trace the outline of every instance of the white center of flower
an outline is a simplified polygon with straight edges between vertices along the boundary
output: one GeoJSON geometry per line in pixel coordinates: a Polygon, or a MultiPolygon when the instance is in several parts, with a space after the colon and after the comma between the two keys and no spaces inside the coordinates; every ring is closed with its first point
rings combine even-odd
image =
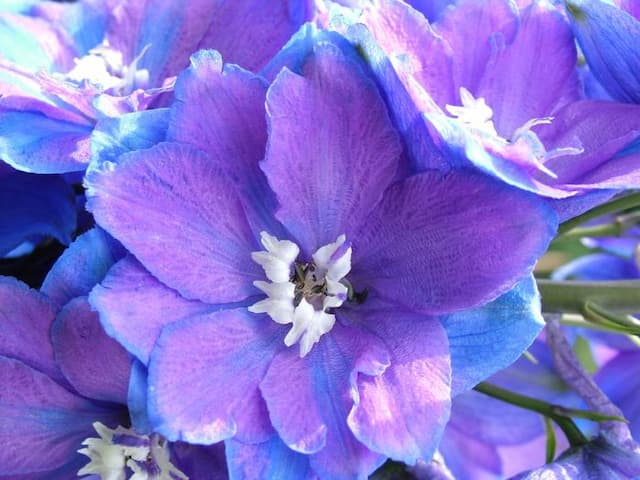
{"type": "Polygon", "coordinates": [[[262,266],[269,281],[255,281],[254,285],[266,294],[266,298],[249,307],[249,311],[256,313],[266,313],[278,324],[293,324],[284,341],[288,347],[300,341],[300,357],[306,356],[322,335],[330,331],[335,322],[335,316],[331,310],[339,307],[349,298],[350,288],[345,278],[351,268],[352,249],[346,242],[346,235],[340,235],[337,240],[318,249],[312,256],[312,261],[304,264],[296,261],[300,252],[299,247],[291,241],[278,239],[263,231],[261,235],[261,242],[266,250],[251,253],[253,260],[262,266]]]}
{"type": "Polygon", "coordinates": [[[89,51],[89,54],[75,60],[75,67],[65,75],[65,79],[81,84],[87,82],[105,91],[110,90],[116,95],[123,96],[127,95],[139,88],[147,88],[149,84],[149,72],[145,69],[139,69],[137,65],[151,45],[145,46],[129,66],[124,64],[122,52],[113,49],[106,40],[103,44],[89,51]]]}
{"type": "Polygon", "coordinates": [[[493,120],[493,111],[482,96],[476,99],[466,88],[460,87],[461,106],[445,105],[446,110],[475,137],[480,139],[484,146],[490,151],[500,151],[519,163],[536,169],[553,178],[557,178],[556,174],[545,166],[545,162],[552,158],[567,155],[574,155],[582,153],[583,149],[578,147],[563,147],[547,151],[538,137],[531,129],[536,125],[549,124],[553,121],[553,117],[532,118],[514,131],[508,139],[500,136],[496,130],[493,120]]]}
{"type": "Polygon", "coordinates": [[[88,438],[81,444],[87,447],[77,451],[89,457],[90,462],[78,471],[78,475],[97,475],[102,480],[188,480],[188,477],[170,462],[170,454],[167,441],[159,434],[139,435],[135,431],[119,426],[115,429],[110,429],[98,421],[93,425],[100,438],[88,438]]]}

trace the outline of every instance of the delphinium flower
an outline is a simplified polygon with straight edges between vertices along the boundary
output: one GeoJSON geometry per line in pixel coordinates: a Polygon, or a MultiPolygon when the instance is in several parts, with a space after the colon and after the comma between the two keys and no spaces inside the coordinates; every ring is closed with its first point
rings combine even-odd
{"type": "Polygon", "coordinates": [[[120,247],[103,232],[93,230],[78,238],[53,267],[40,293],[9,277],[0,277],[0,321],[3,334],[0,344],[0,374],[4,388],[0,396],[0,479],[24,478],[62,480],[88,475],[103,479],[198,479],[227,478],[221,446],[200,447],[168,442],[161,436],[149,430],[145,415],[145,392],[138,383],[145,384],[144,369],[134,365],[128,353],[102,330],[96,313],[91,311],[86,295],[93,284],[100,279],[111,264],[122,255],[120,247]]]}
{"type": "Polygon", "coordinates": [[[637,106],[583,99],[576,68],[577,56],[574,39],[568,22],[557,8],[546,2],[533,2],[522,10],[505,0],[480,1],[464,0],[449,8],[435,24],[431,25],[416,10],[397,0],[378,0],[359,10],[337,12],[332,23],[358,39],[381,83],[387,86],[387,93],[396,103],[395,114],[406,129],[416,135],[429,136],[444,149],[441,155],[426,155],[420,151],[412,152],[414,169],[454,167],[471,163],[513,185],[551,198],[563,221],[611,196],[613,191],[637,186],[639,177],[637,152],[631,147],[638,138],[639,111],[637,106]],[[367,25],[382,48],[378,52],[358,29],[358,22],[367,25]],[[393,91],[403,87],[405,95],[393,91]]]}
{"type": "Polygon", "coordinates": [[[620,0],[614,3],[597,0],[584,1],[580,0],[571,0],[566,2],[566,6],[576,38],[590,70],[611,97],[621,102],[640,103],[640,82],[636,73],[640,70],[640,55],[637,50],[637,45],[640,40],[640,4],[633,0],[620,0]]]}
{"type": "MultiPolygon", "coordinates": [[[[99,18],[77,15],[77,22],[50,39],[48,49],[65,53],[63,60],[44,72],[30,64],[23,65],[14,38],[8,39],[2,53],[11,61],[0,64],[0,75],[11,75],[4,87],[10,94],[0,100],[0,157],[17,169],[39,173],[58,173],[84,171],[90,158],[89,137],[97,121],[104,118],[160,106],[165,102],[175,75],[188,64],[189,55],[201,47],[217,48],[234,61],[251,70],[260,70],[300,25],[312,15],[313,9],[305,2],[290,2],[286,0],[253,1],[245,0],[229,3],[206,0],[190,3],[187,9],[182,2],[171,0],[150,0],[143,2],[116,1],[91,2],[87,0],[76,4],[56,5],[59,19],[63,19],[79,6],[96,4],[102,9],[99,18]],[[70,48],[62,48],[62,39],[67,42],[71,36],[73,41],[70,48]],[[74,48],[79,43],[87,49],[74,48]],[[86,36],[90,36],[94,43],[87,42],[86,36]],[[99,31],[105,34],[95,39],[99,31]]],[[[43,34],[40,24],[31,26],[27,31],[37,38],[43,34]]]]}
{"type": "MultiPolygon", "coordinates": [[[[486,304],[522,281],[526,285],[503,302],[520,305],[522,316],[513,326],[514,339],[522,337],[518,331],[541,328],[530,312],[538,297],[527,276],[555,230],[555,215],[535,197],[468,169],[452,172],[429,171],[407,178],[401,142],[378,91],[356,51],[344,38],[322,34],[309,54],[295,60],[294,71],[284,69],[271,84],[234,65],[223,65],[219,54],[205,50],[193,57],[191,68],[177,79],[166,143],[125,154],[88,173],[89,206],[99,224],[117,238],[132,254],[116,264],[90,297],[107,331],[149,368],[149,410],[151,425],[168,439],[207,444],[225,439],[231,476],[308,478],[364,478],[389,457],[412,464],[418,459],[430,459],[448,416],[451,390],[493,363],[485,338],[494,350],[497,332],[489,325],[474,346],[460,342],[455,361],[442,323],[450,316],[451,330],[466,333],[488,318],[463,320],[458,312],[486,304]]],[[[517,340],[519,352],[533,339],[527,331],[524,345],[517,340]]]]}

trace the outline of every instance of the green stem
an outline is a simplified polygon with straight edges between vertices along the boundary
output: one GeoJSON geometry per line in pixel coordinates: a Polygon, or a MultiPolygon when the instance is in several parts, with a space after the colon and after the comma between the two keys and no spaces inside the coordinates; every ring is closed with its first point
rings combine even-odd
{"type": "Polygon", "coordinates": [[[571,446],[579,446],[587,443],[587,439],[570,418],[557,413],[558,406],[553,405],[543,401],[516,393],[491,384],[486,382],[480,382],[474,389],[484,394],[522,408],[539,413],[553,420],[564,433],[571,446]]]}
{"type": "Polygon", "coordinates": [[[626,229],[624,227],[621,223],[615,222],[615,223],[579,228],[575,228],[567,232],[556,237],[555,241],[562,241],[578,239],[586,237],[600,237],[621,236],[626,229]]]}
{"type": "Polygon", "coordinates": [[[552,423],[548,417],[544,416],[544,421],[546,437],[546,463],[552,463],[555,458],[556,446],[557,445],[556,438],[552,423]]]}
{"type": "Polygon", "coordinates": [[[632,314],[640,311],[640,280],[606,281],[589,282],[585,281],[557,281],[542,279],[538,279],[537,283],[542,299],[543,312],[572,313],[583,314],[584,306],[587,302],[596,303],[608,309],[614,313],[621,313],[632,314]]]}
{"type": "Polygon", "coordinates": [[[558,230],[558,235],[562,235],[578,226],[591,220],[607,214],[622,211],[633,207],[640,206],[640,193],[636,193],[618,198],[610,202],[598,206],[588,211],[561,224],[558,230]]]}

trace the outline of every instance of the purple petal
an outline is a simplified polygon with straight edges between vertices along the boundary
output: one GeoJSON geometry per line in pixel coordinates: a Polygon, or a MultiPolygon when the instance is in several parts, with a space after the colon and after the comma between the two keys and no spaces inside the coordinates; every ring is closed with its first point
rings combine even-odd
{"type": "Polygon", "coordinates": [[[124,154],[115,168],[89,172],[85,181],[89,189],[88,207],[94,214],[98,223],[120,241],[151,273],[168,286],[177,290],[186,298],[197,299],[210,303],[224,303],[242,300],[256,291],[251,281],[265,276],[258,265],[252,261],[250,253],[259,250],[254,235],[249,227],[239,198],[232,181],[206,154],[189,146],[172,143],[162,143],[150,149],[124,154]]]}
{"type": "Polygon", "coordinates": [[[268,478],[279,479],[313,480],[318,478],[311,469],[309,462],[309,456],[298,453],[290,449],[276,435],[266,442],[252,445],[239,442],[232,439],[225,442],[226,457],[231,478],[246,479],[268,478]]]}
{"type": "Polygon", "coordinates": [[[584,150],[583,154],[553,158],[545,164],[550,169],[559,176],[558,181],[572,186],[598,188],[636,188],[640,183],[640,153],[637,146],[640,136],[640,105],[632,105],[601,101],[581,101],[569,105],[558,112],[550,125],[541,125],[538,129],[538,135],[548,150],[578,142],[584,150]]]}
{"type": "Polygon", "coordinates": [[[553,272],[553,279],[558,280],[570,279],[581,280],[590,280],[594,281],[603,280],[622,280],[636,278],[640,278],[640,270],[633,260],[621,258],[614,255],[603,253],[596,253],[582,256],[564,265],[553,272]]]}
{"type": "Polygon", "coordinates": [[[501,478],[502,468],[502,463],[496,445],[478,440],[469,435],[464,429],[459,430],[449,423],[446,429],[439,448],[442,455],[447,465],[456,478],[501,478]],[[487,477],[488,472],[494,475],[487,477]]]}
{"type": "Polygon", "coordinates": [[[96,435],[91,423],[98,421],[114,426],[125,419],[122,414],[127,412],[119,409],[110,410],[99,407],[81,397],[71,394],[47,376],[17,360],[0,356],[0,384],[12,387],[0,389],[0,443],[3,447],[0,451],[0,476],[42,471],[57,468],[72,460],[84,439],[96,435]]]}
{"type": "Polygon", "coordinates": [[[297,349],[289,348],[276,355],[259,387],[267,404],[272,424],[285,444],[298,452],[311,454],[311,466],[321,477],[334,478],[355,478],[372,472],[379,464],[381,457],[359,442],[348,427],[347,418],[354,403],[355,387],[354,383],[358,373],[369,375],[379,374],[389,362],[388,353],[379,339],[355,326],[345,327],[337,322],[329,334],[324,336],[305,358],[300,358],[297,349]]]}
{"type": "Polygon", "coordinates": [[[167,135],[168,140],[192,145],[209,154],[212,161],[234,178],[242,190],[242,199],[247,205],[246,211],[250,213],[257,209],[261,218],[254,227],[257,231],[268,230],[275,235],[273,213],[276,207],[275,197],[257,163],[264,158],[267,136],[265,113],[266,82],[262,78],[245,71],[234,65],[223,65],[221,56],[215,51],[200,51],[192,56],[190,69],[181,74],[176,84],[175,96],[176,100],[171,109],[170,125],[167,135]]]}
{"type": "Polygon", "coordinates": [[[103,279],[107,272],[124,254],[122,247],[107,234],[99,228],[95,228],[78,237],[60,257],[53,266],[45,279],[41,288],[41,292],[48,296],[50,300],[60,308],[74,298],[88,295],[92,288],[103,279]]]}
{"type": "Polygon", "coordinates": [[[144,364],[148,364],[150,354],[154,344],[164,326],[186,317],[209,310],[211,306],[200,302],[187,300],[160,282],[141,266],[131,255],[116,264],[109,272],[101,284],[96,286],[91,293],[89,299],[91,304],[100,314],[100,319],[107,333],[118,341],[144,364]]]}
{"type": "Polygon", "coordinates": [[[74,196],[71,186],[58,176],[44,176],[19,172],[10,168],[3,163],[3,169],[0,173],[0,257],[5,255],[26,240],[41,235],[52,236],[64,244],[70,243],[72,234],[76,227],[76,213],[74,196]]]}
{"type": "MultiPolygon", "coordinates": [[[[446,102],[436,96],[438,103],[442,108],[446,104],[456,104],[459,100],[458,90],[461,86],[475,93],[488,67],[488,62],[499,53],[500,49],[513,40],[519,23],[518,14],[512,3],[505,0],[467,0],[458,2],[456,6],[447,10],[435,26],[436,32],[444,38],[452,50],[453,58],[452,78],[449,82],[452,95],[446,102]]],[[[430,92],[432,87],[431,83],[422,81],[422,85],[430,92]]],[[[420,50],[424,57],[431,55],[430,50],[420,50]]]]}
{"type": "Polygon", "coordinates": [[[353,239],[352,282],[357,292],[369,287],[382,298],[431,314],[449,313],[485,303],[510,289],[530,272],[537,259],[543,254],[556,229],[555,214],[535,197],[525,193],[508,189],[499,181],[465,170],[459,170],[446,175],[430,172],[417,175],[398,183],[388,190],[379,206],[369,217],[367,226],[353,239]]]}
{"type": "Polygon", "coordinates": [[[270,360],[283,341],[281,329],[267,317],[254,315],[243,308],[195,316],[166,327],[157,342],[151,357],[149,372],[149,417],[155,430],[172,440],[179,440],[195,443],[207,444],[233,437],[251,443],[265,441],[273,434],[264,403],[257,387],[265,372],[270,360]]]}
{"type": "Polygon", "coordinates": [[[309,253],[345,234],[351,239],[396,173],[401,147],[387,115],[386,109],[374,85],[366,76],[354,53],[350,57],[329,42],[317,45],[303,68],[304,78],[286,70],[282,71],[269,90],[267,103],[270,137],[267,155],[262,167],[281,204],[277,216],[297,239],[304,252],[309,253]]]}
{"type": "Polygon", "coordinates": [[[521,25],[513,42],[501,52],[496,52],[495,57],[488,65],[476,95],[485,98],[488,105],[493,109],[495,125],[498,132],[508,139],[520,127],[530,120],[547,116],[568,102],[578,100],[579,90],[576,68],[577,56],[573,35],[566,19],[550,5],[535,2],[522,12],[521,25]]]}
{"type": "Polygon", "coordinates": [[[11,277],[0,277],[0,318],[2,334],[0,338],[0,355],[17,359],[36,369],[45,373],[55,380],[60,380],[64,386],[65,381],[54,359],[54,354],[50,337],[50,329],[56,313],[52,304],[43,295],[11,277]]]}
{"type": "Polygon", "coordinates": [[[131,367],[131,360],[124,348],[106,335],[100,324],[97,313],[92,311],[86,297],[79,297],[67,304],[58,315],[52,327],[52,339],[57,363],[65,376],[76,390],[85,397],[126,405],[129,379],[131,367]]]}
{"type": "Polygon", "coordinates": [[[371,449],[393,459],[413,465],[419,460],[429,461],[433,455],[449,416],[451,371],[448,344],[445,332],[438,320],[414,314],[403,314],[394,309],[386,312],[365,312],[362,319],[385,343],[391,353],[391,364],[380,376],[359,375],[357,381],[359,398],[349,415],[348,423],[355,436],[371,449]]]}

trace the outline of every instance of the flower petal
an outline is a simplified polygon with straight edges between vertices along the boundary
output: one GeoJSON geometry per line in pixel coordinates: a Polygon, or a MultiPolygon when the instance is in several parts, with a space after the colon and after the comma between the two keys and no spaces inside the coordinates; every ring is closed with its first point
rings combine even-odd
{"type": "Polygon", "coordinates": [[[115,262],[124,256],[124,251],[120,245],[102,230],[96,227],[78,237],[58,259],[45,278],[41,290],[50,300],[60,308],[76,297],[88,295],[92,288],[103,279],[107,272],[115,262]]]}
{"type": "Polygon", "coordinates": [[[0,318],[2,333],[0,337],[0,355],[17,359],[61,382],[66,385],[64,378],[55,362],[53,349],[51,344],[50,333],[51,326],[55,317],[55,310],[53,304],[43,295],[11,277],[0,277],[0,318]]]}
{"type": "Polygon", "coordinates": [[[250,252],[259,250],[253,233],[249,227],[238,195],[231,179],[224,174],[206,154],[189,146],[172,143],[162,143],[150,149],[124,154],[115,168],[89,172],[85,181],[88,187],[88,208],[93,212],[97,222],[132,252],[151,273],[168,286],[177,290],[186,298],[197,299],[210,303],[224,303],[242,300],[255,292],[252,281],[263,277],[260,267],[251,260],[250,252]]]}
{"type": "Polygon", "coordinates": [[[357,379],[358,399],[349,414],[348,423],[355,436],[371,449],[395,460],[414,465],[417,460],[431,461],[449,416],[451,371],[446,335],[437,319],[411,313],[405,315],[394,308],[388,311],[363,313],[363,323],[381,337],[391,353],[391,364],[380,376],[359,375],[357,379]]]}
{"type": "Polygon", "coordinates": [[[225,449],[230,478],[245,479],[272,478],[286,480],[310,480],[317,479],[309,464],[309,456],[298,453],[288,448],[276,434],[267,441],[259,444],[245,444],[232,439],[225,441],[225,449]]]}
{"type": "Polygon", "coordinates": [[[74,395],[56,383],[49,377],[17,360],[0,356],[0,384],[13,387],[0,389],[0,443],[3,447],[0,451],[0,476],[37,472],[57,468],[74,459],[77,450],[83,440],[95,433],[92,426],[93,422],[100,421],[108,425],[115,425],[126,419],[126,409],[106,409],[93,404],[79,396],[74,395]]]}
{"type": "Polygon", "coordinates": [[[483,304],[508,290],[531,271],[536,261],[544,252],[556,229],[555,214],[542,202],[532,195],[510,189],[494,179],[466,170],[458,170],[445,175],[435,172],[422,173],[398,183],[388,190],[378,208],[370,215],[367,225],[353,240],[352,283],[356,290],[373,289],[378,296],[430,314],[448,313],[483,304]]]}
{"type": "Polygon", "coordinates": [[[200,302],[187,300],[152,276],[135,258],[129,256],[115,264],[103,281],[92,290],[89,299],[91,304],[100,314],[100,319],[106,331],[144,364],[148,364],[150,354],[154,344],[164,326],[186,317],[209,310],[211,306],[200,302]]]}
{"type": "Polygon", "coordinates": [[[348,56],[334,44],[326,42],[316,45],[303,68],[304,77],[284,69],[270,88],[267,97],[268,119],[270,134],[266,157],[262,167],[281,205],[277,216],[296,238],[301,249],[308,254],[323,245],[333,242],[339,235],[344,234],[350,239],[396,174],[401,148],[398,138],[390,123],[384,104],[372,81],[368,79],[353,50],[348,56]]]}
{"type": "Polygon", "coordinates": [[[149,417],[154,428],[171,440],[180,440],[192,443],[209,444],[232,437],[252,443],[264,441],[272,435],[272,430],[258,386],[274,353],[282,344],[282,330],[265,316],[252,314],[244,308],[194,316],[164,328],[152,354],[149,369],[149,417]]]}
{"type": "Polygon", "coordinates": [[[123,347],[106,335],[99,321],[97,313],[92,311],[86,297],[78,297],[66,305],[58,315],[53,325],[51,334],[57,363],[65,376],[76,390],[85,397],[126,405],[129,379],[131,368],[131,359],[123,347]]]}
{"type": "Polygon", "coordinates": [[[469,390],[479,382],[511,364],[529,347],[545,324],[540,311],[540,299],[534,279],[530,276],[516,285],[515,287],[492,302],[477,308],[441,317],[449,341],[453,374],[452,387],[453,395],[469,390]]]}
{"type": "Polygon", "coordinates": [[[383,459],[357,440],[347,425],[347,417],[354,402],[355,389],[354,382],[358,372],[368,375],[379,374],[389,363],[388,353],[380,340],[373,335],[355,326],[344,327],[338,321],[329,334],[323,336],[306,357],[300,358],[297,349],[290,348],[277,353],[259,387],[268,407],[272,424],[285,444],[298,452],[312,454],[310,458],[312,468],[322,477],[339,479],[361,477],[371,473],[383,459]]]}

